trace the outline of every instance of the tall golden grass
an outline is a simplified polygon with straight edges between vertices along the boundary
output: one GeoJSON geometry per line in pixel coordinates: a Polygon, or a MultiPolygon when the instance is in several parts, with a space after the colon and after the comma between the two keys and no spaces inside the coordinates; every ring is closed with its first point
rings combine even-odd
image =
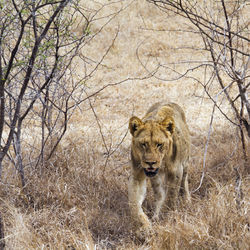
{"type": "MultiPolygon", "coordinates": [[[[0,208],[4,226],[6,249],[220,249],[248,249],[250,245],[250,215],[249,211],[250,197],[250,177],[244,172],[245,166],[240,145],[235,128],[218,113],[214,113],[214,123],[207,150],[205,169],[203,166],[204,152],[212,109],[212,103],[204,97],[202,89],[189,79],[171,82],[161,81],[152,77],[145,80],[126,81],[122,84],[107,88],[96,96],[92,103],[102,128],[101,132],[95,117],[87,102],[83,103],[70,122],[69,129],[61,144],[52,159],[39,171],[35,169],[25,172],[28,182],[25,190],[20,189],[20,182],[11,164],[5,166],[2,182],[0,182],[0,208]],[[129,147],[131,138],[127,131],[127,123],[132,113],[141,116],[152,103],[165,99],[178,102],[185,110],[192,137],[192,150],[189,179],[192,196],[191,204],[165,214],[161,220],[153,225],[155,233],[144,242],[139,241],[135,236],[130,221],[127,192],[127,181],[130,174],[129,161],[129,147]],[[203,171],[205,173],[200,188],[196,190],[200,183],[203,171]]],[[[138,53],[142,59],[149,58],[148,66],[153,69],[156,64],[155,57],[170,63],[199,59],[200,51],[193,52],[186,44],[199,47],[200,41],[197,35],[191,33],[161,31],[162,29],[181,30],[186,22],[178,17],[164,14],[145,1],[131,1],[119,2],[115,5],[110,5],[103,9],[104,14],[114,11],[120,3],[127,7],[92,41],[87,51],[91,57],[98,59],[101,53],[109,46],[115,32],[119,28],[119,34],[111,51],[97,72],[88,82],[88,94],[108,83],[113,83],[129,77],[142,77],[147,74],[138,60],[138,53]]],[[[153,206],[153,195],[149,184],[148,194],[143,206],[150,217],[153,206]]],[[[165,79],[175,77],[171,72],[161,72],[165,79]]],[[[186,64],[178,64],[176,68],[185,70],[186,64]]],[[[98,29],[101,19],[91,28],[98,29]]],[[[78,61],[77,66],[81,74],[81,65],[78,61]]],[[[202,71],[195,76],[202,78],[202,71]]],[[[31,135],[30,141],[35,139],[35,135],[31,135]]]]}

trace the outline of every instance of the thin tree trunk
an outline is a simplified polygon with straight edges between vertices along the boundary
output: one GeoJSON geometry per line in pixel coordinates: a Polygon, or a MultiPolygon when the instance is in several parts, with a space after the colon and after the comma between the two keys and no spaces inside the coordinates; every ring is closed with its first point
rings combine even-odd
{"type": "Polygon", "coordinates": [[[0,250],[3,250],[5,247],[4,230],[4,226],[3,225],[1,213],[0,214],[0,250]]]}

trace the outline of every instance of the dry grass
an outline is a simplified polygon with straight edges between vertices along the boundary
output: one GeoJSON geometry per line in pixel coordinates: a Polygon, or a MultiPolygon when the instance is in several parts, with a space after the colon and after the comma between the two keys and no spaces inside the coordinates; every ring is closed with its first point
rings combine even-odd
{"type": "MultiPolygon", "coordinates": [[[[35,172],[28,174],[29,183],[27,187],[28,197],[15,186],[1,185],[1,209],[4,220],[7,249],[34,249],[38,248],[53,249],[103,249],[108,248],[131,249],[247,249],[250,243],[249,216],[249,177],[243,177],[241,186],[243,197],[238,196],[235,183],[236,177],[233,168],[242,164],[235,155],[230,161],[226,161],[223,156],[232,151],[229,146],[222,156],[218,142],[214,149],[213,160],[209,157],[206,175],[200,190],[192,195],[192,202],[190,206],[180,207],[177,211],[173,211],[168,214],[158,223],[154,224],[155,235],[146,242],[140,242],[135,238],[130,223],[126,186],[129,173],[127,166],[122,164],[117,169],[117,161],[120,157],[127,158],[128,150],[121,148],[110,160],[104,171],[103,161],[105,157],[92,150],[77,141],[76,145],[72,143],[59,150],[53,160],[53,164],[48,165],[42,174],[35,172]],[[241,201],[238,207],[236,200],[241,201]]],[[[197,168],[199,156],[196,160],[192,160],[190,175],[191,191],[199,185],[201,168],[197,168]]],[[[150,188],[143,208],[148,211],[149,216],[152,208],[152,191],[150,188]]]]}
{"type": "MultiPolygon", "coordinates": [[[[122,140],[127,131],[127,121],[133,113],[141,116],[150,105],[158,100],[171,100],[179,103],[185,109],[192,137],[192,152],[189,181],[191,190],[195,190],[199,185],[203,169],[203,159],[212,108],[211,102],[202,96],[202,89],[189,79],[171,82],[150,78],[151,79],[130,81],[106,89],[93,100],[93,105],[102,126],[102,132],[106,145],[114,152],[107,160],[107,152],[98,128],[95,117],[87,102],[83,103],[71,120],[68,132],[53,158],[44,167],[42,172],[35,169],[25,169],[28,182],[25,192],[20,189],[19,181],[11,165],[6,165],[3,174],[3,181],[0,185],[0,208],[4,223],[7,249],[186,249],[248,249],[250,242],[250,228],[249,213],[250,195],[249,176],[243,171],[245,167],[235,129],[217,113],[214,114],[213,132],[211,136],[206,157],[206,172],[201,188],[192,195],[192,203],[168,214],[158,223],[154,224],[155,234],[145,242],[138,241],[134,236],[129,217],[127,191],[127,182],[129,175],[129,154],[130,134],[122,140]],[[235,169],[236,167],[241,175],[241,193],[237,189],[237,175],[235,169]]],[[[93,92],[101,86],[131,77],[142,77],[147,74],[136,57],[136,49],[143,60],[148,60],[149,69],[155,68],[157,56],[158,61],[170,63],[199,58],[201,52],[187,49],[185,45],[192,42],[199,48],[200,40],[193,33],[153,31],[149,29],[181,29],[184,21],[178,18],[164,14],[143,1],[126,1],[103,9],[104,14],[117,9],[121,4],[128,5],[91,43],[85,53],[97,60],[109,45],[119,24],[119,35],[110,53],[96,74],[88,83],[88,93],[93,92]]],[[[144,208],[150,216],[153,205],[152,191],[149,187],[148,196],[144,204],[144,208]]],[[[168,79],[175,77],[173,73],[161,71],[158,76],[168,79]]],[[[185,71],[186,64],[180,64],[176,69],[185,71]]],[[[101,19],[91,29],[99,29],[101,19]]],[[[196,72],[196,77],[203,78],[202,72],[196,72]]],[[[81,62],[75,63],[81,73],[81,62]]]]}

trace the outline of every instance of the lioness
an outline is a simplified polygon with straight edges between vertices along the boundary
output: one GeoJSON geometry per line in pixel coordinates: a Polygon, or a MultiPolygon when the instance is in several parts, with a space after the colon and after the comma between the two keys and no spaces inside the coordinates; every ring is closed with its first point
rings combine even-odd
{"type": "Polygon", "coordinates": [[[190,149],[190,136],[184,113],[180,106],[174,103],[155,103],[148,111],[142,120],[134,116],[129,120],[129,128],[132,135],[131,155],[132,167],[132,173],[129,180],[128,190],[129,198],[129,203],[131,214],[139,232],[146,231],[151,227],[151,223],[142,209],[142,204],[144,200],[146,192],[146,177],[150,178],[153,190],[156,198],[155,205],[155,210],[153,219],[158,219],[159,213],[163,205],[167,208],[175,208],[179,192],[186,199],[190,199],[188,184],[187,162],[189,157],[190,149]],[[168,199],[164,205],[165,197],[168,199]]]}

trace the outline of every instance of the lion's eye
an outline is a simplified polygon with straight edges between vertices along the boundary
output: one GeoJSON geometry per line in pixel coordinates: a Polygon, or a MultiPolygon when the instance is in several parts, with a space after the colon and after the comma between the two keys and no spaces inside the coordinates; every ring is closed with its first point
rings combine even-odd
{"type": "Polygon", "coordinates": [[[163,144],[162,143],[158,143],[157,146],[159,148],[163,146],[163,144]]]}
{"type": "Polygon", "coordinates": [[[141,143],[141,147],[144,148],[146,148],[146,143],[141,143]]]}

